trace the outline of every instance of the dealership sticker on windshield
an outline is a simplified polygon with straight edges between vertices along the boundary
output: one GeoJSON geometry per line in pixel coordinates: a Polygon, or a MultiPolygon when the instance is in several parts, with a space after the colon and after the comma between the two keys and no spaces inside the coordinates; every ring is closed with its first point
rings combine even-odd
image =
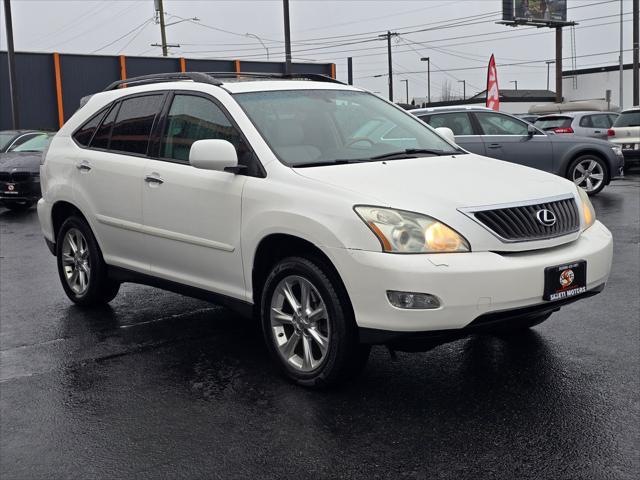
{"type": "Polygon", "coordinates": [[[544,300],[553,301],[567,299],[586,292],[586,261],[582,260],[573,263],[551,267],[547,267],[545,270],[544,300]]]}

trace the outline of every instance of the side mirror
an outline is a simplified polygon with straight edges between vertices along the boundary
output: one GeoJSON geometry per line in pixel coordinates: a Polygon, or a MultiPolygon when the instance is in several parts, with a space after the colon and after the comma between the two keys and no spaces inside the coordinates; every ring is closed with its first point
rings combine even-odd
{"type": "Polygon", "coordinates": [[[529,124],[527,127],[527,132],[529,137],[530,137],[534,136],[537,132],[537,130],[533,125],[529,124]]]}
{"type": "Polygon", "coordinates": [[[238,159],[235,147],[229,142],[225,140],[209,139],[195,141],[191,146],[189,154],[189,162],[193,167],[206,170],[223,171],[229,170],[234,171],[238,166],[238,159]]]}
{"type": "Polygon", "coordinates": [[[446,127],[437,127],[435,130],[442,136],[446,139],[455,144],[455,136],[453,132],[450,128],[446,127]]]}

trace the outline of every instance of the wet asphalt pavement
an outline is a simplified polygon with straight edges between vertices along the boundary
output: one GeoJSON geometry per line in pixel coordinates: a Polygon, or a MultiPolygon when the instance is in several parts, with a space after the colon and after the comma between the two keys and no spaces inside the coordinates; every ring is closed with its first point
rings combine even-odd
{"type": "Polygon", "coordinates": [[[599,218],[612,230],[616,244],[611,280],[602,294],[569,306],[520,338],[476,336],[418,354],[399,353],[395,362],[384,348],[376,347],[365,372],[355,383],[336,391],[311,392],[282,380],[271,366],[257,326],[218,306],[143,286],[125,285],[109,308],[85,311],[69,304],[59,283],[54,260],[43,243],[35,210],[19,215],[0,209],[0,473],[3,479],[244,478],[351,478],[434,479],[439,478],[632,479],[640,476],[640,430],[639,229],[640,175],[632,175],[611,185],[593,201],[599,218]]]}

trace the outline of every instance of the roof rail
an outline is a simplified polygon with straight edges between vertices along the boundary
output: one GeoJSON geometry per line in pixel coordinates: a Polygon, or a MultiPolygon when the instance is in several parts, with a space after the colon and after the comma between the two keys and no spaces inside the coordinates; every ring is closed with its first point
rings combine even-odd
{"type": "Polygon", "coordinates": [[[277,79],[306,80],[342,84],[344,85],[344,83],[326,75],[315,73],[279,73],[257,72],[205,72],[209,75],[220,78],[255,78],[266,79],[270,78],[277,79]]]}
{"type": "Polygon", "coordinates": [[[148,84],[185,80],[190,80],[197,82],[206,83],[219,86],[223,83],[207,73],[197,72],[173,72],[169,73],[161,73],[134,77],[123,80],[116,81],[107,86],[103,91],[108,91],[123,87],[124,86],[138,86],[148,84]]]}

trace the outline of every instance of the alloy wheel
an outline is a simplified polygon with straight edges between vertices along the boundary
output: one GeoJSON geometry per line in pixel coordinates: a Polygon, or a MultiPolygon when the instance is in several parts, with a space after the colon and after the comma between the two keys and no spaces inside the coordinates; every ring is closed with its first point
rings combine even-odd
{"type": "Polygon", "coordinates": [[[281,357],[288,365],[301,372],[309,372],[319,367],[326,358],[331,340],[331,332],[327,308],[318,290],[310,281],[303,277],[295,275],[290,275],[281,280],[273,291],[270,308],[270,320],[273,340],[281,357]]]}
{"type": "Polygon", "coordinates": [[[589,193],[595,191],[600,187],[604,180],[604,172],[602,166],[596,160],[590,159],[585,159],[576,164],[573,171],[572,178],[573,182],[589,193]]]}
{"type": "Polygon", "coordinates": [[[81,296],[87,292],[91,275],[91,269],[88,242],[82,233],[77,228],[71,228],[65,234],[62,246],[62,264],[66,281],[68,285],[76,295],[81,296]]]}

